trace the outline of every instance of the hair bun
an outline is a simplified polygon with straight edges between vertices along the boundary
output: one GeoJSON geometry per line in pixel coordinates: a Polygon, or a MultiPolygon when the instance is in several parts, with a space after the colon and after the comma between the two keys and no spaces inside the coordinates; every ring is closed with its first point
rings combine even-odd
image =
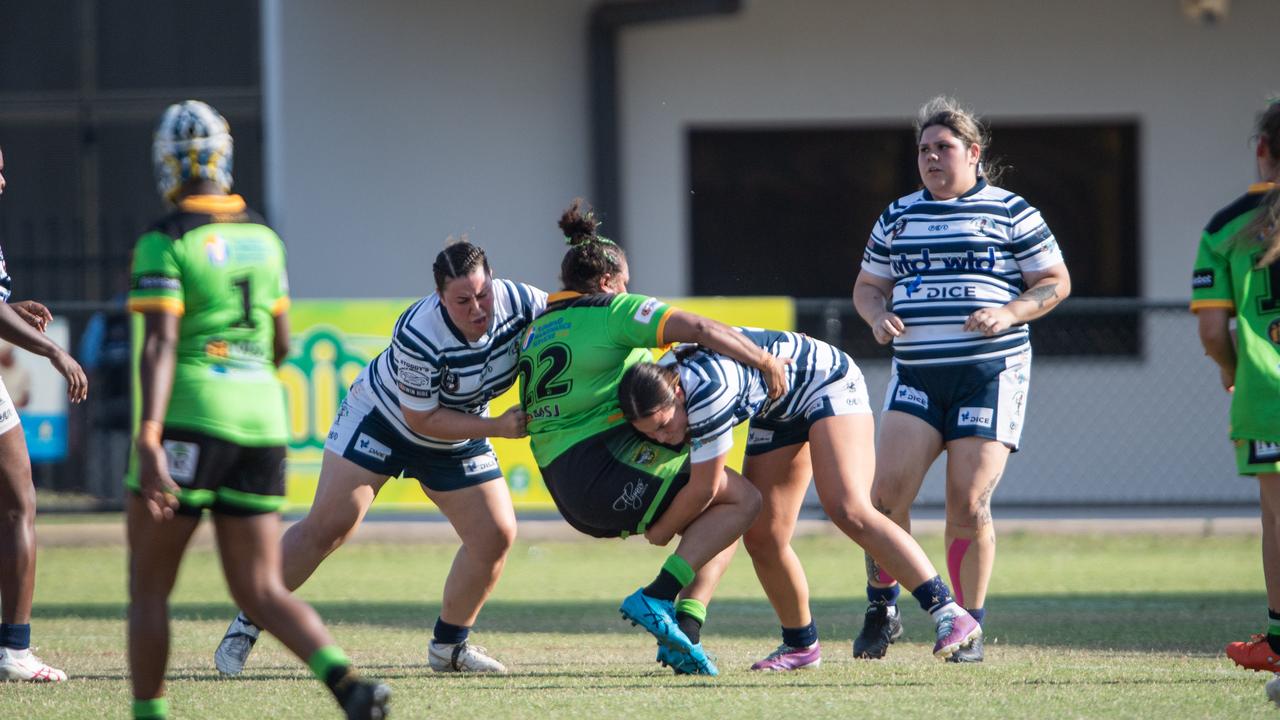
{"type": "Polygon", "coordinates": [[[561,216],[558,225],[565,237],[568,244],[574,246],[598,240],[597,229],[600,224],[593,211],[583,198],[575,198],[568,209],[561,216]]]}

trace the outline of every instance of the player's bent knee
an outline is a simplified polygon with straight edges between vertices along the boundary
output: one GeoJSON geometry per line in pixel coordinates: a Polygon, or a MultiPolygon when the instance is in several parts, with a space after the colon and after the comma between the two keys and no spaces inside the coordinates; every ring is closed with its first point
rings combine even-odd
{"type": "Polygon", "coordinates": [[[844,506],[837,508],[832,508],[827,511],[829,517],[838,528],[855,541],[860,541],[870,530],[873,520],[866,515],[872,508],[864,508],[844,506]]]}
{"type": "Polygon", "coordinates": [[[781,556],[790,543],[787,537],[780,537],[770,528],[763,528],[757,529],[753,527],[744,534],[742,539],[745,547],[753,559],[759,561],[767,561],[781,556]]]}

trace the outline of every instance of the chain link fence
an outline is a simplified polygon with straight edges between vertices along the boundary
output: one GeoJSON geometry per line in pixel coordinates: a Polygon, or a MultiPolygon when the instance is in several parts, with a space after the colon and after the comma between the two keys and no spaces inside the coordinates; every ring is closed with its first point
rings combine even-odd
{"type": "MultiPolygon", "coordinates": [[[[1197,338],[1196,321],[1184,302],[1158,302],[1122,299],[1073,299],[1033,325],[1034,361],[1022,450],[1012,457],[996,498],[1001,506],[1047,507],[1130,506],[1224,506],[1257,504],[1256,483],[1234,474],[1234,456],[1227,438],[1229,398],[1221,389],[1212,362],[1204,356],[1197,338]]],[[[60,303],[51,309],[69,323],[72,351],[86,363],[92,383],[90,401],[69,410],[69,453],[64,461],[34,466],[37,487],[73,495],[76,507],[119,507],[129,442],[128,319],[120,303],[60,303]]],[[[856,359],[866,376],[874,406],[879,407],[890,376],[888,349],[877,345],[847,299],[796,300],[798,329],[841,346],[856,359]]],[[[943,504],[943,461],[938,461],[928,475],[918,501],[924,506],[943,504]]]]}
{"type": "MultiPolygon", "coordinates": [[[[1085,298],[1068,300],[1050,315],[1032,323],[1033,364],[1022,450],[1012,456],[996,497],[1001,506],[1202,506],[1257,505],[1257,483],[1235,475],[1234,453],[1227,437],[1230,397],[1221,389],[1215,365],[1205,356],[1197,338],[1197,321],[1185,302],[1085,298]]],[[[797,301],[797,327],[840,346],[852,355],[865,373],[874,406],[880,408],[891,372],[887,349],[877,346],[849,300],[797,301]]],[[[933,466],[918,499],[924,505],[941,505],[944,500],[944,459],[933,466]]]]}

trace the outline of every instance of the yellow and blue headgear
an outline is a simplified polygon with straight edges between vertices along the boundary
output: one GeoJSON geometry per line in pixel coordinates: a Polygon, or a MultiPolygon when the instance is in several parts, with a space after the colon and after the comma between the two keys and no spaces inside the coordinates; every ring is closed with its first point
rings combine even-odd
{"type": "Polygon", "coordinates": [[[158,190],[165,200],[172,201],[179,188],[188,180],[199,178],[211,180],[228,193],[232,185],[232,167],[233,145],[228,124],[224,117],[206,103],[196,100],[189,100],[169,106],[164,112],[154,134],[153,145],[153,164],[158,190]]]}

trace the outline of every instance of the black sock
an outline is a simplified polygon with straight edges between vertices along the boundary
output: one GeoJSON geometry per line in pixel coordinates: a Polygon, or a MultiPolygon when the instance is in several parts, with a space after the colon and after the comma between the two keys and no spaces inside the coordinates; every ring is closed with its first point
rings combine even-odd
{"type": "Polygon", "coordinates": [[[955,601],[950,590],[938,575],[924,582],[918,587],[911,591],[923,610],[931,613],[936,609],[955,601]]]}
{"type": "Polygon", "coordinates": [[[643,595],[656,599],[674,601],[677,596],[684,586],[671,572],[663,568],[653,582],[643,589],[643,595]]]}
{"type": "Polygon", "coordinates": [[[815,622],[811,621],[807,626],[792,628],[782,627],[782,634],[783,643],[789,647],[798,648],[806,648],[812,645],[818,641],[818,634],[815,622]]]}
{"type": "Polygon", "coordinates": [[[354,680],[355,676],[350,665],[340,665],[333,668],[326,674],[324,682],[340,705],[345,705],[347,698],[355,685],[354,680]]]}
{"type": "Polygon", "coordinates": [[[1268,611],[1269,622],[1267,636],[1267,641],[1273,652],[1280,654],[1280,613],[1269,608],[1268,611]]]}
{"type": "Polygon", "coordinates": [[[469,636],[470,627],[459,626],[448,623],[438,617],[433,633],[433,640],[438,644],[458,644],[466,641],[469,636]]]}
{"type": "Polygon", "coordinates": [[[700,643],[700,633],[703,623],[693,615],[679,610],[676,615],[678,626],[694,645],[700,643]]]}

